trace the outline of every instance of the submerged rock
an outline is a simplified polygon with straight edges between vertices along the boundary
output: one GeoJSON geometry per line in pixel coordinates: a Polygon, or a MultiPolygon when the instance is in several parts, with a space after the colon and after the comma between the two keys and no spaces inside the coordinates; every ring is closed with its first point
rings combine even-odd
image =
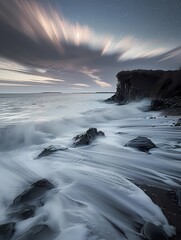
{"type": "Polygon", "coordinates": [[[129,141],[125,146],[128,147],[136,148],[137,149],[144,152],[148,152],[150,149],[155,148],[156,148],[156,146],[151,140],[146,137],[139,137],[141,136],[138,137],[134,139],[129,141]]]}
{"type": "Polygon", "coordinates": [[[53,189],[55,186],[47,180],[46,179],[42,179],[34,183],[22,193],[14,199],[14,200],[11,206],[9,207],[17,207],[21,205],[21,204],[25,204],[41,198],[47,191],[53,189]]]}
{"type": "Polygon", "coordinates": [[[14,209],[13,209],[7,213],[7,216],[12,219],[20,220],[24,220],[30,218],[34,216],[36,208],[36,206],[30,205],[26,205],[22,206],[20,208],[14,209]]]}
{"type": "Polygon", "coordinates": [[[50,146],[46,148],[39,154],[37,158],[41,158],[49,155],[57,151],[64,150],[68,149],[64,147],[62,147],[56,148],[55,146],[51,145],[50,146]]]}
{"type": "Polygon", "coordinates": [[[0,227],[0,240],[10,240],[15,230],[15,224],[14,222],[10,222],[10,223],[1,224],[0,227]]]}
{"type": "Polygon", "coordinates": [[[105,134],[101,131],[97,131],[97,128],[89,128],[86,132],[75,136],[73,139],[74,141],[73,145],[76,147],[78,146],[89,145],[96,137],[101,136],[105,136],[105,134]]]}
{"type": "Polygon", "coordinates": [[[48,225],[43,224],[41,225],[33,226],[33,227],[28,230],[30,231],[28,231],[16,239],[19,240],[45,240],[54,239],[52,238],[55,234],[49,227],[48,225]]]}
{"type": "Polygon", "coordinates": [[[161,226],[156,226],[155,224],[148,222],[146,222],[143,227],[142,230],[143,235],[147,238],[145,239],[152,240],[168,240],[168,238],[164,231],[163,230],[161,226]]]}

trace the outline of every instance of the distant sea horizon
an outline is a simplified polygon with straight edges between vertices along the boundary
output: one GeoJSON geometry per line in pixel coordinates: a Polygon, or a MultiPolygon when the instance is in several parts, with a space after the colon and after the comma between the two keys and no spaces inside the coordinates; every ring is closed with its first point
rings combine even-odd
{"type": "Polygon", "coordinates": [[[43,92],[0,92],[0,95],[5,94],[113,94],[116,92],[112,91],[105,91],[104,93],[104,91],[86,92],[62,92],[56,91],[58,92],[52,91],[45,92],[47,91],[43,92]]]}

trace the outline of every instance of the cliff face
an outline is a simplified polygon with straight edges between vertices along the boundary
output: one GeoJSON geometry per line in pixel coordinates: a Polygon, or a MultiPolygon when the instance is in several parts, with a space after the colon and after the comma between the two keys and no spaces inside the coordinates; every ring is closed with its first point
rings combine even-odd
{"type": "Polygon", "coordinates": [[[163,71],[159,70],[155,71],[149,70],[135,70],[131,71],[123,71],[118,73],[116,77],[118,80],[116,93],[107,101],[112,101],[120,103],[123,103],[139,99],[142,99],[146,97],[155,98],[170,98],[176,96],[181,96],[181,71],[163,71]]]}

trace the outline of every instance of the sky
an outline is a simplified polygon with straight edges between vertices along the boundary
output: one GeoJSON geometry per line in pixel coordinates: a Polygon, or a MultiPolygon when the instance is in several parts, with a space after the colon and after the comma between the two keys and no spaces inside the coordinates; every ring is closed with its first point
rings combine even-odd
{"type": "Polygon", "coordinates": [[[13,92],[13,93],[26,92],[92,92],[97,91],[104,92],[115,91],[116,85],[116,74],[120,71],[124,70],[143,69],[155,69],[172,70],[179,69],[181,65],[181,0],[48,0],[0,0],[0,93],[13,92]]]}

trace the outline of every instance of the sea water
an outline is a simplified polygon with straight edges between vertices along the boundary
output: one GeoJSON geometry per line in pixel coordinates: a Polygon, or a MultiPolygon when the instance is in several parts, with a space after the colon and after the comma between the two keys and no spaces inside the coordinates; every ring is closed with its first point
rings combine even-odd
{"type": "Polygon", "coordinates": [[[20,193],[34,182],[44,177],[56,186],[52,191],[45,204],[35,212],[35,216],[23,221],[19,221],[16,225],[15,239],[36,224],[47,224],[54,230],[59,233],[55,240],[89,240],[115,240],[120,239],[137,240],[141,239],[140,227],[146,222],[151,222],[157,225],[161,225],[170,237],[175,230],[169,224],[161,209],[136,185],[141,184],[147,184],[169,188],[173,187],[180,188],[181,184],[180,180],[181,170],[180,162],[181,158],[180,127],[173,127],[178,118],[170,116],[165,117],[156,112],[143,112],[144,107],[150,104],[148,100],[132,103],[125,105],[107,104],[103,101],[112,94],[76,94],[42,93],[40,94],[0,94],[0,207],[0,223],[6,222],[6,210],[15,198],[20,193]],[[72,138],[77,134],[84,132],[91,127],[95,127],[105,133],[105,137],[96,139],[91,145],[74,148],[72,138]],[[149,154],[124,146],[128,141],[139,136],[146,136],[156,144],[157,148],[151,150],[149,154]],[[58,151],[48,156],[38,159],[37,157],[43,149],[51,145],[69,148],[65,151],[58,151]]]}

